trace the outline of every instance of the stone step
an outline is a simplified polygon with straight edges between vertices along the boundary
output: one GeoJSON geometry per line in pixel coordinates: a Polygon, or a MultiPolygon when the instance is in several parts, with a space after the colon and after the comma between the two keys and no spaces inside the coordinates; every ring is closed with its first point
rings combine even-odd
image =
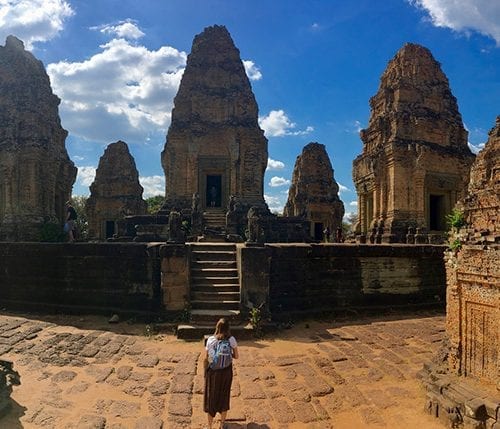
{"type": "Polygon", "coordinates": [[[239,290],[235,291],[222,291],[211,289],[213,290],[202,290],[204,291],[196,290],[191,290],[191,299],[195,301],[211,301],[209,302],[218,301],[239,301],[240,297],[239,290]]]}
{"type": "Polygon", "coordinates": [[[195,262],[214,261],[229,261],[233,262],[236,261],[236,252],[224,251],[193,251],[191,255],[191,260],[195,262]]]}
{"type": "Polygon", "coordinates": [[[191,262],[191,269],[197,270],[198,269],[214,269],[218,268],[225,269],[237,269],[237,264],[235,260],[227,261],[221,261],[195,260],[191,262]]]}
{"type": "Polygon", "coordinates": [[[224,284],[239,285],[239,277],[235,276],[236,277],[232,277],[210,276],[212,277],[204,276],[196,277],[191,275],[191,285],[210,284],[216,285],[219,284],[224,284]]]}
{"type": "MultiPolygon", "coordinates": [[[[187,340],[202,340],[207,335],[213,335],[215,328],[215,321],[214,324],[185,324],[177,326],[177,338],[187,340]]],[[[253,339],[254,332],[253,328],[250,324],[242,325],[231,325],[231,334],[234,335],[237,340],[253,339]]]]}
{"type": "Polygon", "coordinates": [[[240,304],[239,300],[219,300],[215,301],[201,300],[191,300],[191,308],[194,309],[218,310],[222,309],[227,310],[235,310],[239,309],[240,304]]]}
{"type": "Polygon", "coordinates": [[[197,244],[192,244],[191,249],[194,252],[202,252],[200,251],[207,252],[207,251],[214,252],[236,252],[236,247],[234,244],[220,243],[195,243],[197,244]]]}
{"type": "Polygon", "coordinates": [[[240,293],[240,289],[239,284],[220,284],[204,283],[200,283],[195,285],[192,285],[191,290],[193,292],[235,292],[240,293]]]}
{"type": "Polygon", "coordinates": [[[212,326],[212,329],[214,329],[216,324],[219,319],[223,317],[229,320],[231,324],[236,324],[240,323],[240,310],[208,309],[192,309],[190,313],[190,317],[191,323],[200,324],[207,324],[212,326]]]}
{"type": "Polygon", "coordinates": [[[202,278],[221,277],[238,277],[238,270],[235,268],[191,268],[191,274],[192,278],[197,278],[204,277],[202,278]]]}

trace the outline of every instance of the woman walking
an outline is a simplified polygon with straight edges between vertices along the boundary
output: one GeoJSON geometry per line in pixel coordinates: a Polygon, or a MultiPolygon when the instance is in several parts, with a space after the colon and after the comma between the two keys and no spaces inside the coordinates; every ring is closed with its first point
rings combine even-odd
{"type": "Polygon", "coordinates": [[[223,429],[227,413],[230,408],[230,394],[233,375],[232,362],[233,359],[238,359],[239,355],[236,339],[231,335],[229,323],[224,317],[217,322],[214,334],[207,339],[205,350],[205,360],[207,364],[205,375],[204,410],[207,414],[208,422],[208,428],[212,429],[213,419],[218,411],[221,416],[220,429],[223,429]]]}

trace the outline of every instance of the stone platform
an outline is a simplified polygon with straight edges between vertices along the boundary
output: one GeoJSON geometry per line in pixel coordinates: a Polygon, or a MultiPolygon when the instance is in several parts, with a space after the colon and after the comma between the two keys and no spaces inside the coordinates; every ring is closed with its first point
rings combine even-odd
{"type": "MultiPolygon", "coordinates": [[[[422,313],[329,321],[305,321],[260,340],[241,340],[239,344],[241,358],[234,363],[234,376],[228,429],[273,428],[408,428],[443,429],[442,423],[425,413],[425,393],[415,375],[437,350],[444,333],[444,314],[422,313]]],[[[202,342],[186,343],[169,334],[152,335],[152,327],[123,323],[108,325],[105,319],[87,316],[42,318],[14,315],[0,315],[0,358],[12,360],[23,384],[13,387],[11,412],[0,420],[0,428],[49,428],[202,428],[207,420],[203,408],[202,342]]]]}

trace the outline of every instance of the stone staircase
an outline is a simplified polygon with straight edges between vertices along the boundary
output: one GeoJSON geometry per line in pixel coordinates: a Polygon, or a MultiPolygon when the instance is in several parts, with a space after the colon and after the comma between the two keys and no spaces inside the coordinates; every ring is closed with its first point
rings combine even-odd
{"type": "Polygon", "coordinates": [[[226,213],[225,209],[221,208],[206,208],[203,214],[204,226],[209,229],[216,230],[224,230],[226,226],[226,213]]]}
{"type": "Polygon", "coordinates": [[[177,329],[177,338],[188,339],[201,339],[203,335],[213,333],[216,322],[222,317],[229,318],[233,331],[240,331],[240,291],[239,278],[236,255],[236,248],[235,244],[217,243],[192,243],[191,248],[190,282],[191,324],[179,325],[177,329]]]}

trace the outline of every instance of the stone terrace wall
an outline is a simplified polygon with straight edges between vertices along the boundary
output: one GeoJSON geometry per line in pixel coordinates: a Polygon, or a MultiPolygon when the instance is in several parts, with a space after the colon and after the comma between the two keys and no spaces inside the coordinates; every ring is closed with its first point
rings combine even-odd
{"type": "Polygon", "coordinates": [[[273,315],[285,312],[307,312],[352,307],[381,305],[385,306],[411,304],[426,304],[444,302],[446,286],[445,271],[443,259],[444,246],[419,245],[415,246],[401,245],[389,245],[385,246],[320,244],[286,245],[267,245],[271,257],[269,286],[270,290],[270,310],[273,315]]]}
{"type": "Polygon", "coordinates": [[[142,311],[146,312],[157,311],[161,303],[159,281],[159,257],[158,246],[135,243],[65,244],[39,243],[0,243],[0,305],[12,308],[36,310],[60,308],[66,311],[101,313],[107,314],[111,311],[131,312],[142,311]]]}

